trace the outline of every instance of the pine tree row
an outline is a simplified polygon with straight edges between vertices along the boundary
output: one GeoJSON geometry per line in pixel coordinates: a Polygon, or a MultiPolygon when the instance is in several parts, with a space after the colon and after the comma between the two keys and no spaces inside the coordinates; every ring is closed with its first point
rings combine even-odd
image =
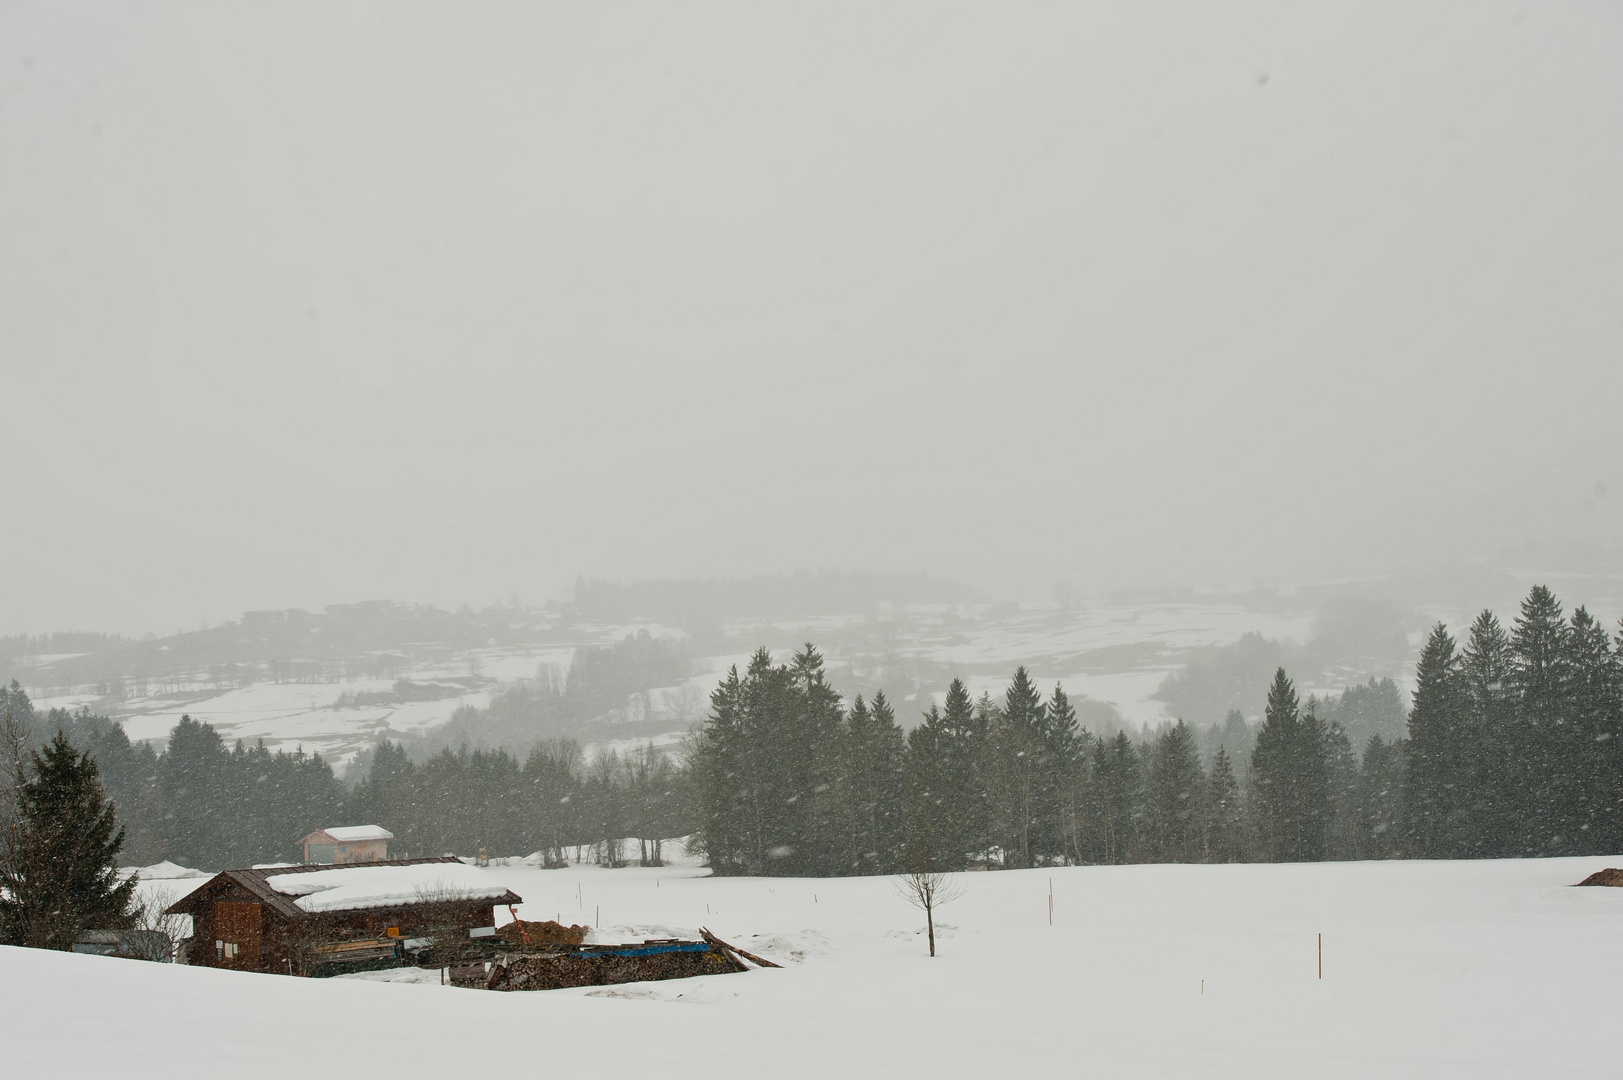
{"type": "Polygon", "coordinates": [[[1021,667],[1000,700],[972,698],[958,679],[905,738],[883,694],[844,709],[811,645],[780,667],[761,649],[741,676],[735,669],[713,695],[711,714],[694,744],[689,777],[697,844],[720,873],[853,874],[920,866],[1012,868],[1081,863],[1472,857],[1607,853],[1623,850],[1623,647],[1582,607],[1567,620],[1553,594],[1534,587],[1509,633],[1487,610],[1477,618],[1462,652],[1441,624],[1433,630],[1420,658],[1408,739],[1370,738],[1359,753],[1337,721],[1323,722],[1311,697],[1304,708],[1283,668],[1276,673],[1249,760],[1236,763],[1222,746],[1203,764],[1194,731],[1182,722],[1140,743],[1121,733],[1101,739],[1080,728],[1062,686],[1045,700],[1021,667]]]}
{"type": "Polygon", "coordinates": [[[1232,757],[1225,746],[1248,725],[1234,717],[1204,761],[1195,731],[1181,721],[1150,738],[1099,737],[1081,728],[1062,686],[1044,696],[1020,667],[1002,696],[973,698],[960,680],[905,734],[883,692],[844,705],[811,645],[778,666],[764,648],[720,683],[681,766],[649,746],[625,758],[610,753],[589,761],[567,739],[541,742],[522,760],[505,751],[445,752],[417,763],[393,743],[376,747],[365,777],[348,791],[320,757],[224,743],[210,725],[183,718],[160,755],[103,718],[55,712],[37,719],[20,688],[0,691],[8,714],[23,715],[41,735],[60,729],[95,760],[128,834],[123,857],[136,864],[168,859],[206,869],[288,859],[295,839],[314,828],[341,822],[382,824],[396,833],[395,851],[512,854],[539,850],[558,863],[567,847],[596,844],[602,862],[659,861],[658,848],[622,853],[617,838],[693,836],[693,844],[720,873],[814,875],[888,873],[901,868],[1015,868],[1077,863],[1490,857],[1623,852],[1623,647],[1582,607],[1567,618],[1548,588],[1533,588],[1508,632],[1490,611],[1475,619],[1462,649],[1440,624],[1423,647],[1406,739],[1371,738],[1359,751],[1311,697],[1304,707],[1284,669],[1276,672],[1250,753],[1232,757]]]}
{"type": "Polygon", "coordinates": [[[229,748],[211,725],[183,717],[160,755],[147,743],[131,744],[120,727],[104,718],[55,710],[39,717],[16,684],[0,691],[0,707],[37,737],[52,731],[93,760],[125,833],[121,857],[126,864],[147,865],[163,860],[213,870],[298,858],[297,840],[316,828],[347,823],[379,823],[396,833],[391,854],[523,854],[540,849],[549,863],[561,864],[566,848],[593,847],[593,857],[612,866],[634,861],[657,865],[663,855],[658,840],[687,833],[681,771],[669,757],[648,745],[626,756],[610,752],[586,762],[578,743],[560,739],[539,743],[523,762],[504,751],[444,752],[414,764],[399,745],[383,741],[374,749],[366,776],[348,790],[321,756],[277,751],[241,743],[229,748]],[[621,850],[625,837],[649,838],[640,851],[621,850]]]}

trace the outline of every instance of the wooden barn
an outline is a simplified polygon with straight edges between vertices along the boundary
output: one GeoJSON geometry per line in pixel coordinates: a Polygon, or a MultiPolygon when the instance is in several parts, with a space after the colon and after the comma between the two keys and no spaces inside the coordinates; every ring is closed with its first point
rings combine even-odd
{"type": "Polygon", "coordinates": [[[337,865],[288,865],[224,871],[167,910],[193,917],[190,964],[291,975],[323,974],[400,957],[407,943],[446,945],[467,940],[471,931],[494,926],[494,908],[523,902],[485,871],[449,856],[337,865]]]}

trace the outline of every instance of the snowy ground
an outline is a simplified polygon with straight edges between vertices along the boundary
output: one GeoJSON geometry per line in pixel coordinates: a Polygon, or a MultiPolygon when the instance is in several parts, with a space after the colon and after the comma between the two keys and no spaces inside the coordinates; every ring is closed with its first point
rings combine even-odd
{"type": "Polygon", "coordinates": [[[1140,866],[964,875],[968,893],[941,913],[941,956],[926,956],[920,916],[894,895],[889,879],[714,879],[695,866],[642,869],[492,867],[488,872],[526,898],[524,917],[601,921],[605,941],[691,933],[699,926],[787,965],[783,970],[589,990],[504,995],[366,978],[311,981],[0,948],[0,1016],[5,1018],[8,1076],[199,1075],[228,1064],[232,1076],[444,1076],[476,1073],[581,1076],[790,1076],[1413,1077],[1619,1076],[1619,1037],[1613,1025],[1623,1000],[1623,890],[1567,887],[1618,858],[1454,863],[1406,862],[1267,866],[1140,866]],[[1324,979],[1317,979],[1317,935],[1323,933],[1324,979]],[[1051,879],[1055,922],[1047,923],[1051,879]]]}

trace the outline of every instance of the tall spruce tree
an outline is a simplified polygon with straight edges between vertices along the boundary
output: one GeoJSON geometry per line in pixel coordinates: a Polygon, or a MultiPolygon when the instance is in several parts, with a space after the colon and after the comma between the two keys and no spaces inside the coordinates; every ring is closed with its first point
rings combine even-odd
{"type": "Polygon", "coordinates": [[[1146,793],[1145,820],[1145,855],[1151,862],[1196,862],[1202,859],[1203,796],[1205,783],[1192,729],[1180,718],[1176,724],[1158,738],[1151,753],[1146,793]]]}
{"type": "Polygon", "coordinates": [[[1244,809],[1241,798],[1241,791],[1225,746],[1219,745],[1214,755],[1204,799],[1204,842],[1203,855],[1206,861],[1223,863],[1243,861],[1245,856],[1244,833],[1244,809]]]}
{"type": "Polygon", "coordinates": [[[1056,684],[1045,709],[1044,738],[1047,754],[1042,791],[1042,803],[1048,816],[1042,831],[1044,848],[1053,859],[1079,863],[1082,858],[1083,802],[1085,797],[1087,733],[1079,729],[1075,710],[1061,684],[1056,684]]]}
{"type": "Polygon", "coordinates": [[[185,865],[207,869],[225,869],[232,863],[232,820],[219,809],[234,802],[241,794],[231,782],[229,752],[213,726],[184,716],[172,731],[161,762],[160,777],[165,814],[167,858],[185,865]]]}
{"type": "Polygon", "coordinates": [[[1390,744],[1378,735],[1371,737],[1364,751],[1358,777],[1357,800],[1357,826],[1360,858],[1381,859],[1398,857],[1402,850],[1402,792],[1405,740],[1390,744]]]}
{"type": "Polygon", "coordinates": [[[1512,656],[1509,637],[1492,611],[1484,609],[1473,621],[1461,662],[1464,690],[1467,785],[1464,852],[1480,857],[1502,857],[1516,852],[1520,818],[1531,808],[1532,777],[1527,774],[1523,752],[1527,741],[1524,728],[1515,708],[1511,685],[1512,656]]]}
{"type": "Polygon", "coordinates": [[[1090,846],[1093,861],[1111,865],[1127,863],[1136,859],[1140,847],[1139,835],[1142,818],[1142,764],[1139,752],[1125,733],[1118,731],[1112,740],[1095,742],[1093,752],[1091,815],[1093,840],[1090,846]]]}
{"type": "Polygon", "coordinates": [[[1043,804],[1050,766],[1048,745],[1045,738],[1046,716],[1042,697],[1022,665],[1015,671],[992,733],[997,763],[996,818],[1005,867],[1017,868],[1036,866],[1043,854],[1042,822],[1049,817],[1043,804]]]}
{"type": "Polygon", "coordinates": [[[986,748],[992,709],[976,707],[961,679],[950,682],[943,707],[930,706],[921,723],[908,733],[905,760],[905,836],[909,866],[927,865],[943,870],[961,869],[974,858],[984,854],[989,844],[989,801],[985,778],[989,755],[986,748]]]}
{"type": "Polygon", "coordinates": [[[1463,855],[1463,797],[1469,778],[1463,759],[1463,689],[1455,640],[1439,622],[1429,636],[1418,661],[1404,776],[1404,812],[1406,839],[1413,854],[1431,858],[1453,858],[1463,855]]]}
{"type": "Polygon", "coordinates": [[[1562,740],[1563,755],[1569,774],[1565,815],[1574,853],[1597,854],[1616,851],[1619,840],[1619,793],[1614,787],[1617,765],[1619,725],[1623,712],[1623,664],[1613,652],[1606,628],[1582,606],[1573,612],[1566,637],[1568,705],[1562,740]]]}
{"type": "MultiPolygon", "coordinates": [[[[760,777],[753,771],[754,750],[752,744],[756,735],[747,722],[745,680],[734,665],[712,693],[710,714],[693,740],[692,761],[697,818],[693,844],[716,874],[745,873],[763,860],[760,777]]],[[[770,667],[770,655],[761,650],[752,662],[752,673],[765,653],[765,664],[770,667]]]]}
{"type": "Polygon", "coordinates": [[[904,737],[883,691],[876,693],[871,709],[859,694],[847,715],[839,781],[839,794],[845,835],[844,846],[845,873],[863,874],[892,873],[900,854],[902,831],[902,760],[905,748],[904,737]]]}
{"type": "Polygon", "coordinates": [[[1335,860],[1351,860],[1367,858],[1361,843],[1362,835],[1359,826],[1358,806],[1360,764],[1347,734],[1338,721],[1332,720],[1325,725],[1323,736],[1327,784],[1325,857],[1335,860]]]}
{"type": "Polygon", "coordinates": [[[785,704],[790,716],[782,731],[790,773],[782,793],[786,843],[791,850],[782,860],[782,873],[825,874],[836,872],[846,865],[839,804],[840,745],[845,716],[840,696],[827,682],[822,654],[809,642],[792,659],[789,668],[790,685],[785,704]]]}
{"type": "Polygon", "coordinates": [[[117,860],[124,841],[124,830],[117,825],[114,808],[101,784],[95,762],[74,748],[60,731],[43,753],[31,752],[31,776],[14,792],[15,810],[0,860],[0,942],[24,947],[69,950],[84,929],[120,929],[130,925],[136,878],[119,882],[117,860]]]}
{"type": "Polygon", "coordinates": [[[1296,819],[1299,824],[1295,861],[1320,861],[1329,856],[1328,845],[1333,815],[1330,764],[1329,731],[1311,707],[1301,717],[1292,756],[1292,796],[1296,804],[1296,819]]]}
{"type": "Polygon", "coordinates": [[[1522,757],[1529,780],[1518,819],[1520,827],[1519,849],[1522,854],[1561,854],[1573,850],[1574,835],[1579,826],[1572,772],[1574,745],[1567,723],[1571,699],[1568,629],[1560,603],[1546,586],[1534,586],[1522,604],[1511,634],[1511,684],[1520,721],[1518,733],[1526,745],[1522,757]]]}
{"type": "Polygon", "coordinates": [[[1299,861],[1303,856],[1302,836],[1305,824],[1301,819],[1300,791],[1297,782],[1300,723],[1298,697],[1283,668],[1279,668],[1269,689],[1263,723],[1258,732],[1252,759],[1252,799],[1260,856],[1267,861],[1299,861]]]}

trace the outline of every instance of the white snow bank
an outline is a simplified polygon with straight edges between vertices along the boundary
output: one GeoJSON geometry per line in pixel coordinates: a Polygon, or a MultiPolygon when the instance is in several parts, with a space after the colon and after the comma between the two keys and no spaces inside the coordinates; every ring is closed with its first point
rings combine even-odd
{"type": "Polygon", "coordinates": [[[966,874],[966,894],[938,914],[939,957],[928,958],[919,913],[896,896],[887,877],[811,880],[713,877],[682,868],[550,871],[515,865],[484,871],[527,898],[522,917],[601,923],[609,940],[688,935],[704,924],[735,945],[787,964],[784,969],[607,988],[506,994],[424,985],[349,979],[310,980],[0,947],[0,1032],[24,1033],[6,1040],[6,1076],[173,1078],[228,1060],[233,1077],[288,1079],[292,1054],[334,1076],[405,1078],[537,1071],[536,1031],[567,1033],[545,1044],[549,1074],[672,1080],[915,1076],[985,1080],[1004,1076],[1280,1080],[1617,1078],[1623,986],[1623,889],[1569,887],[1597,869],[1623,864],[1618,856],[1561,860],[1096,867],[966,874]]]}
{"type": "Polygon", "coordinates": [[[398,866],[361,864],[311,872],[268,876],[265,881],[271,888],[285,895],[298,897],[295,903],[305,911],[313,912],[391,906],[423,900],[482,899],[499,897],[507,891],[506,886],[478,867],[448,862],[398,866]]]}
{"type": "Polygon", "coordinates": [[[204,878],[212,876],[206,872],[197,869],[185,867],[170,861],[165,860],[157,864],[119,871],[125,878],[135,873],[142,881],[170,880],[204,878]]]}

